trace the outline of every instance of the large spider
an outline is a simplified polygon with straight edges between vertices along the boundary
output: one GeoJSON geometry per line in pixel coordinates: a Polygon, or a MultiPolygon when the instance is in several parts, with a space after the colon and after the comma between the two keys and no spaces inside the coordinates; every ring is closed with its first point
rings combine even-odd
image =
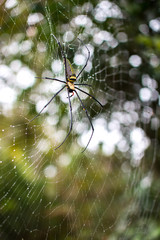
{"type": "MultiPolygon", "coordinates": [[[[84,70],[88,63],[88,61],[90,57],[90,52],[87,46],[85,46],[88,52],[88,56],[85,64],[76,77],[76,75],[73,70],[72,66],[70,62],[66,57],[62,47],[60,43],[56,37],[52,34],[52,35],[56,41],[59,46],[62,56],[64,60],[65,71],[65,75],[66,81],[63,81],[55,78],[45,77],[41,79],[45,79],[57,81],[63,83],[64,83],[64,85],[49,101],[41,110],[31,121],[32,121],[40,115],[42,111],[46,108],[57,95],[65,88],[67,89],[68,98],[70,110],[70,119],[71,119],[69,131],[65,138],[60,145],[55,148],[55,150],[59,148],[66,140],[70,134],[72,130],[73,123],[72,116],[72,107],[70,98],[74,95],[74,91],[75,92],[78,98],[83,109],[84,110],[89,121],[92,129],[91,135],[88,142],[86,146],[82,152],[84,152],[87,148],[92,138],[94,132],[94,128],[91,120],[89,116],[88,112],[83,103],[77,91],[78,90],[84,93],[93,99],[102,107],[104,107],[103,106],[95,97],[81,89],[76,86],[87,86],[91,87],[92,86],[88,84],[74,83],[77,80],[84,70]],[[69,94],[72,93],[72,95],[69,94]]],[[[82,40],[78,39],[81,43],[83,43],[82,40]]]]}

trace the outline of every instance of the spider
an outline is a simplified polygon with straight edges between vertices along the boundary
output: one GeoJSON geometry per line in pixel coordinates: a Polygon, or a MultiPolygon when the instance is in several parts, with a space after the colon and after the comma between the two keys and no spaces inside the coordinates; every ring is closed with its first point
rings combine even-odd
{"type": "MultiPolygon", "coordinates": [[[[88,63],[90,56],[90,52],[87,46],[85,44],[85,48],[86,48],[88,52],[88,56],[85,64],[76,77],[76,75],[73,70],[72,66],[69,60],[67,59],[62,47],[58,39],[52,34],[52,36],[56,41],[59,46],[64,62],[65,70],[65,81],[60,80],[56,78],[45,77],[40,79],[44,79],[56,81],[63,83],[64,85],[49,101],[34,118],[30,120],[30,122],[32,121],[40,115],[41,113],[51,102],[65,87],[67,90],[70,112],[70,127],[68,133],[64,139],[59,146],[58,146],[53,150],[55,150],[62,146],[62,145],[66,140],[69,136],[72,130],[73,123],[72,116],[72,107],[70,98],[76,93],[77,96],[83,109],[85,112],[90,124],[92,130],[91,135],[88,142],[86,146],[82,152],[84,152],[87,148],[93,136],[94,130],[94,128],[90,117],[89,116],[88,112],[83,103],[77,91],[77,90],[87,95],[91,98],[95,100],[102,108],[103,106],[95,97],[76,86],[87,86],[91,87],[91,85],[87,84],[75,83],[75,82],[80,76],[86,67],[88,63]],[[71,96],[70,94],[71,92],[71,96]]],[[[82,40],[81,40],[78,38],[79,41],[83,44],[82,40]]],[[[37,77],[35,78],[39,78],[41,77],[37,77]]]]}

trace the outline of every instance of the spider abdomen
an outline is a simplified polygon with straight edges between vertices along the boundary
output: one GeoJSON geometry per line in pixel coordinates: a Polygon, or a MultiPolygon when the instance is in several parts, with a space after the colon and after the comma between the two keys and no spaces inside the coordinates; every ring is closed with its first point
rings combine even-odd
{"type": "Polygon", "coordinates": [[[76,81],[76,75],[74,74],[70,76],[68,80],[68,81],[72,83],[76,81]]]}

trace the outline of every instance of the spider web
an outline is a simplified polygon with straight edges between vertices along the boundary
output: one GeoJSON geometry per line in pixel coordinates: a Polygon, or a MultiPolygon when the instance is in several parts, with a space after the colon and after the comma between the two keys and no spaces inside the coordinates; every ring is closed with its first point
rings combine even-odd
{"type": "MultiPolygon", "coordinates": [[[[1,171],[1,187],[0,204],[1,226],[1,239],[48,239],[135,239],[134,235],[139,239],[153,239],[159,235],[158,225],[159,193],[158,187],[152,188],[156,161],[158,153],[158,134],[159,124],[157,107],[155,103],[158,99],[157,81],[144,70],[141,76],[139,70],[143,64],[142,57],[131,51],[133,39],[127,35],[126,20],[126,15],[119,6],[112,1],[90,1],[86,2],[74,1],[55,2],[51,1],[25,1],[7,0],[1,4],[2,28],[0,48],[2,54],[0,68],[0,77],[1,131],[0,135],[1,171]],[[82,153],[91,135],[91,127],[85,112],[75,95],[71,99],[73,114],[73,126],[72,133],[59,149],[54,150],[63,140],[67,134],[70,124],[70,114],[66,89],[61,92],[34,121],[30,122],[59,89],[63,86],[61,83],[45,79],[43,77],[54,77],[65,81],[65,74],[62,56],[57,44],[51,34],[53,34],[59,39],[67,57],[73,65],[76,75],[80,72],[87,60],[87,51],[85,45],[89,48],[91,56],[87,66],[77,82],[89,84],[93,86],[80,88],[91,94],[103,104],[103,109],[92,99],[80,92],[79,93],[91,119],[94,127],[94,135],[86,151],[82,153]],[[84,46],[77,38],[83,40],[84,46]],[[148,156],[144,153],[149,149],[148,156]]],[[[155,67],[159,59],[152,55],[151,65],[155,67]]],[[[141,25],[141,31],[145,31],[141,25]]]]}

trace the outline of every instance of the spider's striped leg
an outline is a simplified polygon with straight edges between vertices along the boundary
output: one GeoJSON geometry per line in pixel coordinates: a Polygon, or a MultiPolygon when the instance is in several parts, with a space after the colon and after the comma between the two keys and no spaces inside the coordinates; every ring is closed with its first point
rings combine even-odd
{"type": "Polygon", "coordinates": [[[66,82],[55,78],[45,77],[34,77],[40,79],[54,80],[59,82],[66,83],[66,82]]]}
{"type": "Polygon", "coordinates": [[[74,88],[84,93],[89,96],[93,99],[102,107],[104,106],[95,98],[95,97],[88,93],[83,90],[76,87],[74,88]]]}
{"type": "Polygon", "coordinates": [[[69,103],[70,111],[70,126],[69,131],[67,135],[60,145],[53,150],[55,150],[62,146],[62,145],[66,140],[70,134],[72,130],[73,123],[72,114],[72,107],[70,98],[69,94],[69,90],[67,89],[69,103]]]}
{"type": "Polygon", "coordinates": [[[31,122],[40,115],[42,111],[46,108],[57,95],[66,87],[66,85],[64,86],[52,97],[49,101],[42,109],[34,118],[29,121],[30,122],[31,122]]]}
{"type": "Polygon", "coordinates": [[[92,132],[88,142],[86,146],[82,152],[84,152],[87,148],[93,136],[94,130],[94,128],[91,120],[88,114],[88,112],[83,103],[79,95],[75,89],[75,92],[82,106],[85,111],[87,117],[90,123],[92,130],[92,132]]]}

